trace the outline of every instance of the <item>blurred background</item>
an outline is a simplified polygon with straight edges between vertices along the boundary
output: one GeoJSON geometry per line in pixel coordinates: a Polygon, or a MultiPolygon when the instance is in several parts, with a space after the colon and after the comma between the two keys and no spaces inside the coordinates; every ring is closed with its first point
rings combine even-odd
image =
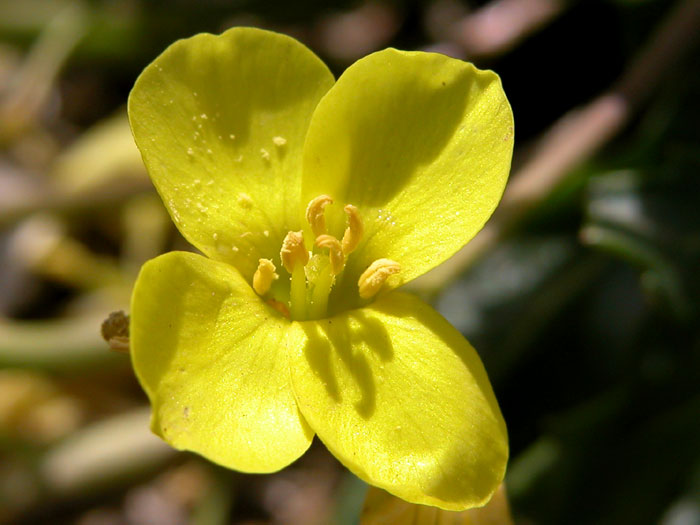
{"type": "Polygon", "coordinates": [[[127,310],[131,287],[141,263],[163,252],[189,248],[173,226],[148,179],[130,135],[124,106],[131,86],[143,67],[173,41],[202,31],[219,32],[235,25],[253,25],[287,33],[309,45],[338,75],[356,59],[384,47],[430,50],[469,60],[500,75],[516,116],[516,150],[511,180],[499,209],[479,236],[453,259],[411,285],[412,290],[434,304],[475,345],[487,368],[510,430],[511,458],[506,484],[515,524],[700,524],[700,229],[700,74],[696,38],[700,33],[700,3],[696,0],[600,0],[270,1],[234,0],[122,1],[0,0],[0,523],[93,525],[346,524],[358,523],[367,486],[346,471],[317,441],[305,456],[277,475],[254,476],[223,470],[194,455],[175,452],[148,432],[148,407],[125,354],[112,351],[100,336],[100,324],[113,310],[127,310]]]}

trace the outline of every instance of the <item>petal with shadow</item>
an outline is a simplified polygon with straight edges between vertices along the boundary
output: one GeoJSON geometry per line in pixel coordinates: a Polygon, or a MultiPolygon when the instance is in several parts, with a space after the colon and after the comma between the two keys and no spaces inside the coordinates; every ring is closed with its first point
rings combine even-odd
{"type": "Polygon", "coordinates": [[[152,404],[151,430],[177,449],[193,451],[223,466],[246,472],[271,472],[281,469],[302,455],[310,444],[313,434],[298,410],[290,384],[287,339],[290,323],[262,301],[233,267],[192,253],[172,252],[150,261],[143,266],[133,293],[131,311],[131,353],[135,372],[152,404]]]}
{"type": "Polygon", "coordinates": [[[323,320],[293,323],[295,343],[290,348],[293,387],[301,411],[309,424],[334,455],[360,478],[410,502],[436,506],[450,510],[460,510],[485,504],[503,480],[508,453],[506,428],[486,373],[476,352],[460,333],[428,305],[408,294],[391,292],[368,307],[323,320]]]}

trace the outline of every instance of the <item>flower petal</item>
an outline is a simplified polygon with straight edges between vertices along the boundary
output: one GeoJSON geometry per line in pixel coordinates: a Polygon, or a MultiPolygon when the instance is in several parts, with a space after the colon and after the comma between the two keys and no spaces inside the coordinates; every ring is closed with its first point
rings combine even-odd
{"type": "Polygon", "coordinates": [[[367,307],[324,320],[293,323],[296,352],[291,354],[292,383],[299,406],[306,420],[335,456],[360,478],[410,502],[437,506],[449,510],[460,510],[485,504],[503,479],[508,453],[506,428],[482,363],[470,344],[432,308],[413,296],[393,291],[367,307]]]}
{"type": "Polygon", "coordinates": [[[146,263],[141,271],[132,296],[131,349],[134,369],[152,404],[152,430],[175,448],[194,451],[219,464],[245,472],[269,472],[279,470],[299,457],[310,445],[313,434],[299,412],[290,385],[286,338],[290,324],[260,300],[235,269],[223,263],[212,261],[198,255],[181,252],[171,252],[146,263]]]}
{"type": "Polygon", "coordinates": [[[388,284],[395,287],[420,275],[451,256],[478,232],[496,207],[507,180],[513,147],[513,125],[512,112],[497,75],[490,71],[480,71],[471,64],[437,54],[388,49],[368,56],[348,68],[319,104],[313,116],[305,144],[302,203],[324,193],[331,196],[336,204],[327,208],[332,234],[342,234],[343,220],[342,206],[349,203],[358,207],[365,224],[364,240],[349,259],[346,271],[353,276],[352,283],[375,259],[386,258],[399,262],[403,271],[388,284]]]}
{"type": "Polygon", "coordinates": [[[134,136],[150,175],[173,219],[186,239],[211,258],[232,263],[248,280],[252,277],[259,258],[278,254],[282,240],[289,230],[299,229],[300,180],[302,147],[313,109],[335,80],[328,69],[309,49],[290,37],[252,28],[235,28],[218,36],[202,34],[174,43],[142,72],[129,97],[129,116],[134,136]]]}

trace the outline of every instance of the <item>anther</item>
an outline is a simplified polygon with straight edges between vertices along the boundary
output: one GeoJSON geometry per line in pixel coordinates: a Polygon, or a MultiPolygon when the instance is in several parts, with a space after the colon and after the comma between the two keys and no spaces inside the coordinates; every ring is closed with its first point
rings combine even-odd
{"type": "Polygon", "coordinates": [[[283,241],[280,256],[282,263],[287,271],[291,274],[295,266],[299,263],[304,267],[308,262],[309,258],[309,254],[304,244],[303,231],[293,232],[290,230],[283,241]]]}
{"type": "Polygon", "coordinates": [[[360,297],[364,299],[369,299],[378,293],[384,283],[390,276],[399,272],[401,268],[398,262],[383,258],[375,261],[363,272],[358,281],[359,293],[360,297]]]}
{"type": "Polygon", "coordinates": [[[343,251],[340,241],[331,235],[324,234],[317,237],[315,243],[318,247],[329,249],[329,254],[331,269],[334,275],[338,275],[343,269],[345,262],[343,251]]]}
{"type": "Polygon", "coordinates": [[[324,212],[325,207],[333,202],[331,197],[327,195],[322,195],[315,198],[308,204],[306,212],[306,218],[309,223],[310,224],[315,237],[317,237],[326,233],[326,228],[324,212]]]}
{"type": "Polygon", "coordinates": [[[268,259],[261,258],[257,269],[253,277],[253,287],[257,294],[261,296],[265,295],[269,290],[273,281],[279,277],[276,272],[276,268],[273,262],[268,259]]]}
{"type": "Polygon", "coordinates": [[[356,249],[362,237],[364,229],[362,221],[356,206],[349,204],[344,207],[345,212],[348,216],[348,226],[345,231],[342,240],[342,248],[343,252],[346,256],[356,249]]]}

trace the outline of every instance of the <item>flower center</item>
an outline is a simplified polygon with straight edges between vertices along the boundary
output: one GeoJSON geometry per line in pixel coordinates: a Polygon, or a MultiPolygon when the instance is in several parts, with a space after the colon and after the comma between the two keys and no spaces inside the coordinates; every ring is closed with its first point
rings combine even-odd
{"type": "MultiPolygon", "coordinates": [[[[311,251],[306,247],[303,231],[289,231],[282,244],[280,258],[283,267],[290,274],[289,300],[285,302],[272,297],[271,290],[273,284],[279,277],[274,263],[269,259],[261,259],[253,278],[253,289],[270,305],[286,317],[296,320],[319,319],[325,317],[328,311],[328,298],[337,278],[343,273],[347,259],[360,243],[365,229],[357,207],[350,204],[344,206],[347,224],[343,237],[339,239],[328,233],[325,218],[325,208],[334,202],[328,195],[322,195],[312,200],[307,206],[306,217],[315,238],[311,251]]],[[[400,265],[394,261],[382,258],[375,261],[363,272],[358,281],[358,294],[364,301],[376,296],[390,275],[400,272],[400,265]]]]}

